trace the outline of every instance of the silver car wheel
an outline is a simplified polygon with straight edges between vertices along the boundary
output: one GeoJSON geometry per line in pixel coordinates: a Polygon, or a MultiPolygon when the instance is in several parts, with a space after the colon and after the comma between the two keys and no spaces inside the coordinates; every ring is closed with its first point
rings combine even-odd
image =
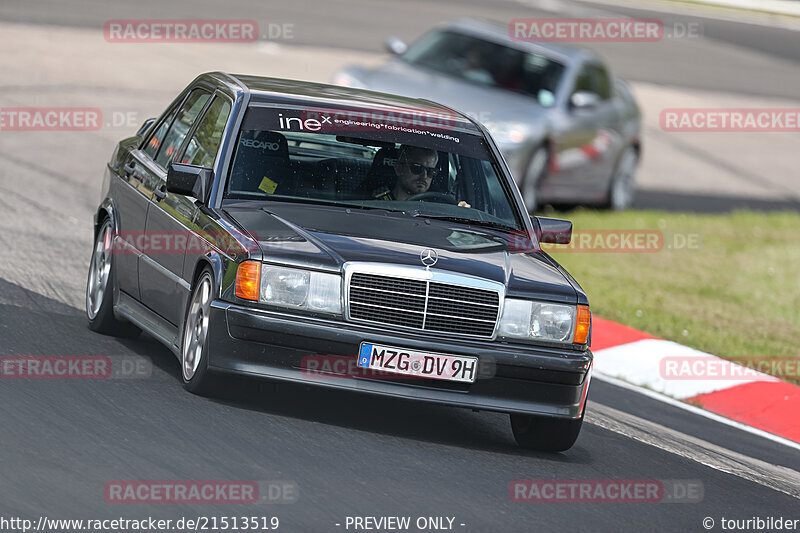
{"type": "Polygon", "coordinates": [[[187,314],[186,322],[184,326],[184,337],[182,353],[182,369],[184,380],[189,381],[193,378],[202,360],[208,329],[212,287],[212,281],[209,273],[203,273],[193,294],[187,314]]]}
{"type": "Polygon", "coordinates": [[[613,210],[620,211],[624,210],[631,206],[634,194],[633,188],[634,176],[638,161],[638,155],[633,147],[628,147],[621,157],[611,184],[609,205],[613,210]]]}
{"type": "Polygon", "coordinates": [[[530,212],[535,211],[538,201],[537,192],[540,181],[546,170],[548,159],[547,147],[542,146],[536,149],[530,160],[525,176],[522,193],[526,208],[530,212]]]}
{"type": "Polygon", "coordinates": [[[86,293],[86,308],[89,319],[94,319],[97,315],[102,305],[104,296],[107,289],[111,266],[111,226],[109,222],[105,222],[98,234],[92,255],[86,293]]]}

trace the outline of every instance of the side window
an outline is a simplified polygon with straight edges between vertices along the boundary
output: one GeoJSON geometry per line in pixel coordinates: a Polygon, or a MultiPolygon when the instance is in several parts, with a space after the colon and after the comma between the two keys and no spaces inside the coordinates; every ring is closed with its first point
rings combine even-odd
{"type": "Polygon", "coordinates": [[[572,93],[573,94],[580,92],[594,92],[592,74],[588,65],[583,65],[577,76],[572,93]]]}
{"type": "Polygon", "coordinates": [[[609,99],[611,95],[611,89],[609,77],[607,71],[601,66],[595,65],[591,67],[594,75],[595,91],[603,100],[609,99]]]}
{"type": "Polygon", "coordinates": [[[154,133],[145,146],[144,150],[150,157],[154,158],[163,141],[169,127],[177,113],[178,107],[176,107],[158,126],[154,133]]]}
{"type": "Polygon", "coordinates": [[[595,93],[603,100],[609,99],[611,95],[611,90],[609,77],[607,72],[602,66],[596,65],[584,65],[576,78],[575,86],[571,94],[584,91],[595,93]]]}
{"type": "Polygon", "coordinates": [[[491,162],[487,161],[481,161],[484,173],[487,178],[487,187],[490,200],[487,212],[505,220],[514,220],[514,215],[510,204],[499,180],[492,166],[491,162]]]}
{"type": "Polygon", "coordinates": [[[212,168],[231,109],[231,105],[228,100],[222,97],[216,97],[208,109],[191,139],[183,156],[181,162],[208,168],[212,168]]]}
{"type": "Polygon", "coordinates": [[[194,90],[190,95],[178,113],[176,118],[172,124],[156,156],[156,162],[163,167],[167,167],[168,163],[174,159],[189,130],[211,95],[207,92],[200,90],[194,90]]]}

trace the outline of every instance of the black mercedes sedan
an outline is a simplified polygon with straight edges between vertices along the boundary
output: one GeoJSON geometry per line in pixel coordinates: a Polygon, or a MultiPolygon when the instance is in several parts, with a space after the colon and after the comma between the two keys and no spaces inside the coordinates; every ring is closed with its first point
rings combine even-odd
{"type": "Polygon", "coordinates": [[[518,445],[545,451],[564,451],[574,444],[582,424],[592,367],[590,310],[584,290],[538,245],[544,241],[568,243],[572,228],[568,221],[529,216],[503,157],[484,126],[450,109],[429,101],[328,85],[214,72],[200,75],[173,101],[160,118],[147,120],[135,136],[120,141],[107,166],[94,223],[95,238],[87,282],[86,309],[90,329],[106,334],[129,335],[144,330],[170,348],[179,359],[184,387],[197,394],[214,394],[220,373],[230,373],[509,414],[518,445]]]}

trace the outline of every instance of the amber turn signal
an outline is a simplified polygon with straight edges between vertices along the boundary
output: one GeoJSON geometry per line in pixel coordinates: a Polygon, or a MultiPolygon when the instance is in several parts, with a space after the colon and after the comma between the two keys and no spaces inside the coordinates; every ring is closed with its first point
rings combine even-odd
{"type": "Polygon", "coordinates": [[[239,265],[237,272],[236,279],[235,293],[237,297],[248,300],[258,301],[260,284],[261,263],[257,261],[245,261],[239,265]]]}
{"type": "Polygon", "coordinates": [[[577,312],[573,342],[579,344],[586,344],[588,339],[591,323],[591,315],[589,306],[585,305],[577,305],[577,312]]]}

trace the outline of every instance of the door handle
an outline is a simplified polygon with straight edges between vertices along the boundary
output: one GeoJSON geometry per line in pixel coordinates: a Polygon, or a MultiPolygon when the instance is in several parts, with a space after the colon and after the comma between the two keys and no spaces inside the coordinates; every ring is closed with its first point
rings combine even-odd
{"type": "Polygon", "coordinates": [[[135,172],[136,165],[134,160],[131,160],[129,163],[124,166],[125,176],[127,177],[131,174],[135,172]]]}
{"type": "Polygon", "coordinates": [[[164,184],[154,190],[155,201],[159,201],[164,199],[165,198],[167,194],[166,188],[164,184]]]}

